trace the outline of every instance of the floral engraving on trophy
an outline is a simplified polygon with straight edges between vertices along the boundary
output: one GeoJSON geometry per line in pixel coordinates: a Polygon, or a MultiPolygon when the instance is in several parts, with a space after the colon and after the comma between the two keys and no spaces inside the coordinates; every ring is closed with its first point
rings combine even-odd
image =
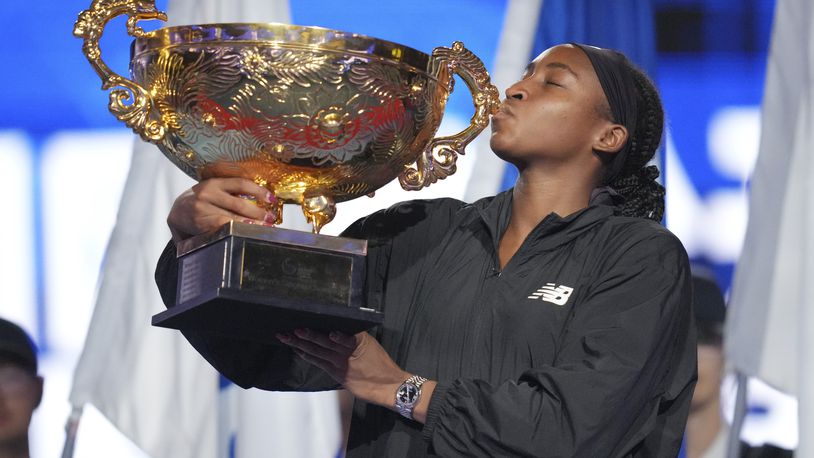
{"type": "Polygon", "coordinates": [[[410,76],[415,75],[415,72],[410,72],[412,75],[405,77],[406,72],[400,69],[391,67],[375,65],[353,65],[348,74],[348,79],[352,83],[360,90],[380,98],[382,102],[396,98],[403,98],[411,96],[410,84],[411,80],[410,76]]]}

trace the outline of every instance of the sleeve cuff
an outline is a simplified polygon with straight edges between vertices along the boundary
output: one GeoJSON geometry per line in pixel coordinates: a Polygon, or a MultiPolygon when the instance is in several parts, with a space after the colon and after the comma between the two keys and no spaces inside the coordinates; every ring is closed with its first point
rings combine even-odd
{"type": "Polygon", "coordinates": [[[174,242],[170,240],[161,254],[157,263],[155,274],[155,280],[162,300],[167,308],[175,306],[177,282],[177,268],[176,247],[174,242]]]}
{"type": "Polygon", "coordinates": [[[438,382],[433,392],[428,408],[426,421],[422,430],[422,435],[426,441],[430,442],[436,425],[441,415],[442,407],[446,398],[447,393],[451,384],[438,382]]]}

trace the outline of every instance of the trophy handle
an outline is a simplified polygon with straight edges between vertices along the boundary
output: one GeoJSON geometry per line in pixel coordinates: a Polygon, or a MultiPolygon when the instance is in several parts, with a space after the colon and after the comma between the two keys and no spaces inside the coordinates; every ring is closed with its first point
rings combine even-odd
{"type": "Polygon", "coordinates": [[[121,121],[147,141],[157,142],[163,139],[168,125],[158,116],[153,113],[153,101],[148,91],[132,80],[123,77],[114,72],[102,61],[99,40],[107,23],[112,19],[120,15],[128,15],[127,26],[128,34],[134,37],[141,37],[145,33],[136,23],[144,19],[159,19],[166,22],[167,18],[165,13],[157,10],[154,0],[94,0],[89,9],[81,12],[74,26],[73,35],[83,39],[83,52],[91,65],[102,80],[102,90],[117,88],[110,91],[109,110],[121,121]]]}
{"type": "Polygon", "coordinates": [[[465,154],[464,148],[489,124],[489,116],[497,112],[500,103],[498,90],[490,81],[490,77],[481,60],[465,47],[463,43],[456,41],[451,48],[438,47],[433,50],[431,65],[432,73],[441,81],[448,81],[448,88],[451,93],[454,81],[451,74],[456,74],[463,79],[471,93],[475,110],[468,127],[455,135],[435,138],[427,145],[418,157],[414,167],[407,167],[399,176],[399,181],[404,190],[418,190],[450,175],[456,171],[457,156],[465,154]]]}

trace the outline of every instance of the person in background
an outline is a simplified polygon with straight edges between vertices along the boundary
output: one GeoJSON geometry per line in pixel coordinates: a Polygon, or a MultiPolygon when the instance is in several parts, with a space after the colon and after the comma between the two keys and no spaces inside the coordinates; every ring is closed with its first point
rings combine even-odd
{"type": "Polygon", "coordinates": [[[31,339],[21,327],[0,317],[0,458],[21,458],[30,457],[28,431],[33,412],[40,403],[43,391],[43,378],[38,375],[37,350],[31,339]]]}
{"type": "Polygon", "coordinates": [[[687,458],[722,458],[726,456],[728,425],[722,418],[720,388],[724,373],[723,338],[722,333],[726,310],[723,294],[715,281],[706,277],[694,274],[692,278],[693,288],[693,298],[698,340],[698,378],[691,403],[686,432],[687,442],[686,446],[687,458]]]}
{"type": "MultiPolygon", "coordinates": [[[[723,417],[721,406],[721,386],[725,373],[725,362],[723,348],[723,329],[726,313],[726,307],[723,293],[711,276],[692,274],[693,298],[698,340],[698,378],[692,400],[686,430],[686,458],[727,458],[727,448],[730,431],[729,425],[723,417]]],[[[754,447],[740,440],[738,456],[742,458],[791,458],[794,452],[769,444],[754,447]]]]}

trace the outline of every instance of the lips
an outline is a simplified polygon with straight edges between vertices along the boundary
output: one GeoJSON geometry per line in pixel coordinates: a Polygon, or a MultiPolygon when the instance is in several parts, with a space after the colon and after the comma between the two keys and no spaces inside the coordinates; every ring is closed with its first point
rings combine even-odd
{"type": "Polygon", "coordinates": [[[508,106],[506,102],[503,102],[500,106],[498,111],[493,117],[493,118],[498,118],[496,119],[503,118],[510,116],[512,116],[512,112],[510,107],[508,106]]]}
{"type": "Polygon", "coordinates": [[[491,128],[494,134],[496,128],[501,122],[503,120],[513,115],[512,114],[511,110],[504,101],[500,106],[499,110],[492,116],[491,128]]]}

